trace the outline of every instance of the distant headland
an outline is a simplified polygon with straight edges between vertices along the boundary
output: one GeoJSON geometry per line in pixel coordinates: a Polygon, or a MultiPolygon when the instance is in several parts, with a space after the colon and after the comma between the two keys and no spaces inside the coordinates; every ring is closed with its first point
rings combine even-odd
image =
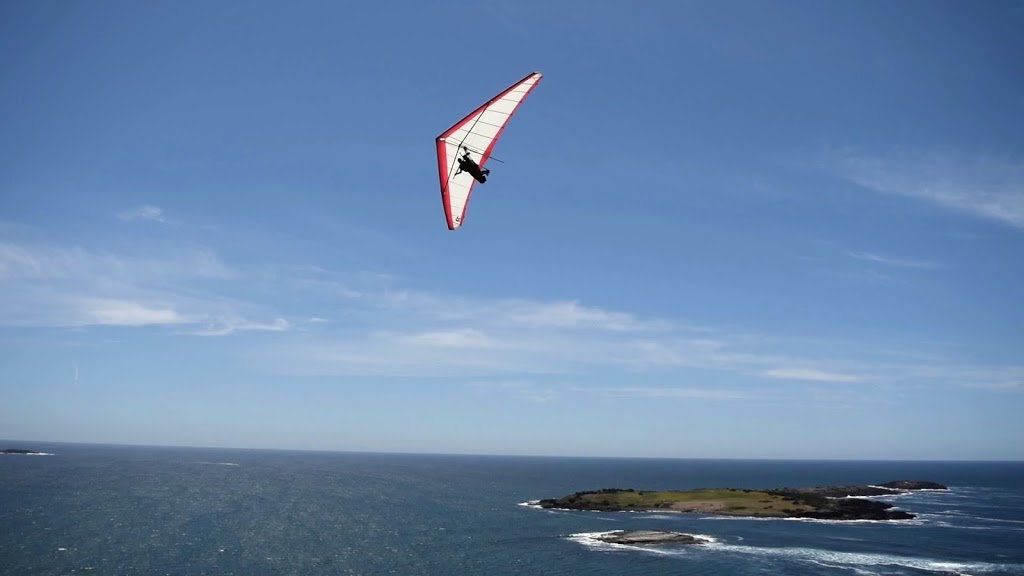
{"type": "Polygon", "coordinates": [[[22,449],[8,448],[0,450],[0,454],[6,454],[29,455],[49,455],[46,453],[33,451],[22,449]]]}
{"type": "Polygon", "coordinates": [[[876,485],[826,486],[803,488],[752,489],[723,488],[663,491],[609,488],[593,491],[586,491],[555,499],[543,499],[532,503],[543,508],[616,512],[622,511],[651,512],[678,511],[743,517],[800,518],[836,520],[895,520],[912,519],[916,515],[900,510],[892,510],[892,504],[870,500],[864,497],[898,494],[924,490],[949,490],[946,486],[934,482],[924,481],[899,480],[876,485]]]}

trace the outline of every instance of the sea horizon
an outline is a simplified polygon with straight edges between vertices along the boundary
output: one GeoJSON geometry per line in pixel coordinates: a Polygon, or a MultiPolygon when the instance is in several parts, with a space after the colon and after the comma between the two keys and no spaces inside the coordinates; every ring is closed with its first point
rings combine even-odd
{"type": "Polygon", "coordinates": [[[402,451],[284,447],[243,447],[224,445],[154,444],[148,443],[94,442],[0,439],[0,450],[7,448],[20,448],[19,444],[84,446],[118,448],[190,449],[205,450],[278,452],[366,455],[423,456],[457,456],[491,458],[608,459],[610,460],[705,461],[796,462],[881,462],[896,463],[903,462],[938,463],[1024,463],[1024,459],[899,458],[852,458],[724,456],[720,457],[696,456],[651,456],[522,453],[499,453],[432,451],[402,451]]]}

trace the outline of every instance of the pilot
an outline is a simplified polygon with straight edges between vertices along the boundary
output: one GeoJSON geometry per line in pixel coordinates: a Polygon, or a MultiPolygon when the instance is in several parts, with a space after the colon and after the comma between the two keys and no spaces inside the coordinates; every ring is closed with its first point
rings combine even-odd
{"type": "Polygon", "coordinates": [[[475,179],[481,183],[486,182],[486,176],[489,175],[489,169],[481,169],[478,164],[471,159],[468,149],[464,148],[465,151],[463,156],[459,157],[458,161],[459,167],[459,173],[464,171],[472,175],[475,179]]]}

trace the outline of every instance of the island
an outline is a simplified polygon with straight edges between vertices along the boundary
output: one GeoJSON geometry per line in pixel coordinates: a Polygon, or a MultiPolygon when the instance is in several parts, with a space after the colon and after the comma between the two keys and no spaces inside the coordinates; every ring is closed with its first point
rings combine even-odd
{"type": "Polygon", "coordinates": [[[37,452],[28,450],[11,448],[0,450],[0,454],[9,454],[32,455],[44,455],[45,453],[41,452],[37,452]]]}
{"type": "Polygon", "coordinates": [[[746,489],[732,488],[707,488],[669,491],[608,488],[592,491],[579,492],[558,499],[543,499],[533,503],[543,508],[613,512],[662,512],[666,511],[689,512],[742,517],[797,518],[832,520],[896,520],[913,519],[916,515],[900,510],[892,510],[893,504],[866,499],[870,496],[890,495],[923,490],[949,490],[946,486],[934,482],[899,480],[882,484],[857,486],[824,486],[805,488],[746,489]]]}

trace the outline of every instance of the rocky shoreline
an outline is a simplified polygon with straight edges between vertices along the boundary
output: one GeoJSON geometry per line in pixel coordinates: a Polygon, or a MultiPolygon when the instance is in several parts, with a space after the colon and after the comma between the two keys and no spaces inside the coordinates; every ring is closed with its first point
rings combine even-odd
{"type": "Polygon", "coordinates": [[[744,517],[804,518],[828,520],[900,520],[916,518],[914,514],[894,508],[892,504],[866,499],[871,496],[891,495],[923,490],[949,490],[946,486],[934,482],[924,481],[898,480],[881,484],[845,486],[829,486],[763,489],[707,489],[664,491],[645,491],[611,488],[581,492],[560,498],[538,500],[535,505],[545,508],[615,512],[625,511],[640,512],[693,512],[744,517]]]}

